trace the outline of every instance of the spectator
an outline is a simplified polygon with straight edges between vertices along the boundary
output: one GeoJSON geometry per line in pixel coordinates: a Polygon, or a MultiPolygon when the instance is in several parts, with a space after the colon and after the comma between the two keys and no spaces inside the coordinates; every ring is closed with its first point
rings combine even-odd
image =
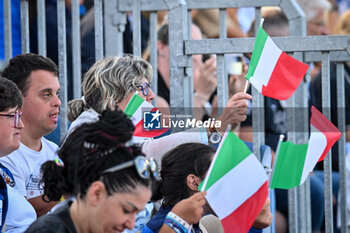
{"type": "Polygon", "coordinates": [[[1,163],[7,167],[12,173],[16,181],[16,188],[22,196],[26,197],[33,206],[39,216],[46,213],[55,203],[51,203],[43,202],[41,195],[43,191],[38,185],[41,176],[40,167],[46,160],[54,160],[58,146],[42,137],[53,131],[56,127],[61,103],[58,97],[59,87],[58,76],[58,69],[55,63],[50,59],[34,54],[23,54],[12,58],[2,74],[3,77],[13,81],[22,92],[23,100],[23,105],[21,109],[23,113],[22,121],[26,127],[21,131],[21,141],[19,149],[5,157],[0,159],[1,163]]]}
{"type": "Polygon", "coordinates": [[[44,199],[50,201],[58,201],[63,196],[71,196],[75,198],[68,201],[62,206],[49,215],[41,216],[26,232],[107,232],[121,232],[126,228],[130,229],[134,228],[135,215],[144,208],[151,195],[150,186],[150,175],[157,175],[156,165],[150,168],[148,162],[137,147],[124,145],[131,139],[134,127],[124,114],[117,110],[104,112],[97,122],[82,125],[67,137],[59,151],[60,160],[47,162],[42,166],[43,174],[42,181],[44,185],[44,199]]]}
{"type": "MultiPolygon", "coordinates": [[[[149,63],[133,55],[124,55],[120,57],[106,58],[98,62],[86,73],[82,86],[84,98],[72,101],[69,108],[70,115],[69,120],[74,121],[71,126],[70,132],[78,125],[84,122],[96,120],[99,114],[104,110],[108,108],[115,108],[115,104],[123,111],[136,90],[139,90],[139,95],[150,103],[154,97],[154,92],[144,83],[150,83],[152,76],[152,69],[149,63]],[[143,83],[148,90],[147,96],[142,91],[141,86],[143,83]]],[[[199,134],[183,132],[178,134],[171,135],[151,141],[143,141],[143,152],[147,155],[152,155],[159,161],[164,153],[178,145],[187,142],[199,142],[208,143],[208,135],[206,131],[199,134]]],[[[231,124],[234,128],[242,121],[246,119],[247,103],[246,99],[251,99],[250,95],[243,93],[238,93],[229,100],[223,113],[218,120],[221,120],[221,128],[214,131],[223,132],[226,128],[226,124],[231,124]]]]}
{"type": "MultiPolygon", "coordinates": [[[[162,205],[157,213],[147,225],[143,232],[144,233],[158,232],[170,210],[175,205],[180,201],[191,196],[199,191],[198,188],[199,184],[203,181],[208,170],[215,151],[209,146],[197,143],[188,143],[179,146],[167,153],[162,159],[161,172],[161,179],[153,193],[152,200],[155,201],[162,199],[162,205]]],[[[272,221],[272,215],[268,208],[269,201],[266,202],[268,203],[265,207],[268,211],[266,212],[262,211],[263,214],[259,215],[254,225],[263,228],[269,226],[272,221]]],[[[192,226],[193,232],[201,232],[200,226],[198,222],[192,226]]],[[[204,206],[205,213],[211,212],[208,204],[204,206]]],[[[215,232],[219,232],[221,225],[218,225],[215,232]]],[[[252,229],[252,232],[263,232],[256,229],[252,229]]]]}
{"type": "MultiPolygon", "coordinates": [[[[24,232],[36,218],[36,214],[34,209],[28,201],[14,189],[15,181],[10,170],[0,163],[0,172],[1,176],[0,181],[0,187],[1,211],[0,228],[1,232],[24,232]]],[[[0,157],[3,157],[15,151],[20,145],[20,133],[23,128],[23,124],[21,120],[21,114],[20,109],[22,105],[22,96],[20,91],[16,85],[11,81],[0,77],[0,125],[1,129],[0,134],[1,139],[0,144],[0,157]]]]}
{"type": "MultiPolygon", "coordinates": [[[[42,166],[45,200],[57,201],[63,196],[71,196],[75,198],[68,200],[65,204],[50,215],[43,216],[30,226],[26,233],[36,232],[90,232],[94,233],[103,232],[121,232],[125,229],[134,229],[136,214],[144,208],[151,195],[151,178],[158,178],[158,168],[154,160],[147,160],[137,146],[129,146],[134,128],[131,121],[119,110],[105,110],[98,121],[81,125],[67,137],[59,151],[60,160],[47,162],[42,166]]],[[[193,203],[193,198],[174,207],[173,211],[188,221],[193,217],[187,218],[180,213],[188,212],[188,203],[193,203]]],[[[204,204],[204,196],[200,195],[199,200],[204,204]]],[[[166,228],[160,232],[168,232],[172,231],[166,228]]]]}
{"type": "MultiPolygon", "coordinates": [[[[307,35],[313,36],[316,35],[327,35],[329,34],[329,30],[326,24],[326,14],[331,8],[331,4],[326,0],[297,0],[297,2],[305,13],[307,24],[307,35]]],[[[321,64],[319,63],[313,63],[312,68],[311,75],[311,79],[312,79],[320,72],[320,68],[321,64]]]]}

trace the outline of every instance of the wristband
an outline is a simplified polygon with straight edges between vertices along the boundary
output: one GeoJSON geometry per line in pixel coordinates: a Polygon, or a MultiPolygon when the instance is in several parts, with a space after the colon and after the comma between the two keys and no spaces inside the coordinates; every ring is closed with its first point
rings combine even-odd
{"type": "Polygon", "coordinates": [[[164,221],[164,224],[168,225],[169,227],[177,233],[187,233],[181,226],[180,224],[170,219],[166,218],[164,221]]]}
{"type": "Polygon", "coordinates": [[[187,231],[191,229],[191,226],[184,220],[180,217],[174,213],[173,212],[169,212],[167,216],[168,217],[172,218],[173,219],[177,222],[181,224],[187,231]]]}

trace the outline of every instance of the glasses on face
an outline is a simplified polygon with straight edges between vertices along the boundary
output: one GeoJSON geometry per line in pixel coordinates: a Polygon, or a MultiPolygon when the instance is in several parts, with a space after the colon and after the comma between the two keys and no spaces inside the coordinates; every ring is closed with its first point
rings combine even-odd
{"type": "Polygon", "coordinates": [[[19,124],[22,114],[22,112],[17,112],[14,114],[0,114],[0,116],[2,116],[14,118],[14,127],[17,128],[19,124]]]}
{"type": "Polygon", "coordinates": [[[137,88],[141,88],[142,92],[144,96],[148,96],[149,92],[149,90],[151,87],[151,85],[149,83],[145,82],[140,85],[136,85],[137,88]]]}
{"type": "Polygon", "coordinates": [[[134,159],[112,167],[107,169],[102,172],[102,174],[111,173],[113,173],[130,167],[135,166],[136,169],[141,178],[145,179],[149,179],[151,175],[157,180],[159,180],[159,175],[158,171],[159,169],[157,163],[153,158],[149,159],[147,159],[143,156],[139,155],[141,156],[138,156],[134,159]]]}

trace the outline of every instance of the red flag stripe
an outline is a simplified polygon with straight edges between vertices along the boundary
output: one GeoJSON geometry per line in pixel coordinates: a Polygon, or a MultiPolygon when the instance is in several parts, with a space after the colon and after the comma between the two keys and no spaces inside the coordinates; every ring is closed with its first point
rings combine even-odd
{"type": "Polygon", "coordinates": [[[225,233],[244,233],[249,231],[255,220],[258,215],[262,209],[265,203],[266,199],[268,195],[268,183],[267,181],[258,189],[259,190],[255,193],[233,212],[228,216],[221,220],[225,233]]]}
{"type": "Polygon", "coordinates": [[[303,78],[309,66],[303,63],[283,52],[282,52],[277,62],[267,85],[262,87],[262,94],[269,97],[280,100],[285,100],[289,98],[295,91],[299,85],[303,78]]]}
{"type": "Polygon", "coordinates": [[[319,160],[320,162],[324,159],[328,152],[337,140],[341,137],[341,133],[340,132],[323,114],[313,106],[312,105],[311,110],[312,116],[311,114],[310,124],[312,125],[326,136],[327,141],[327,145],[324,151],[319,160]]]}

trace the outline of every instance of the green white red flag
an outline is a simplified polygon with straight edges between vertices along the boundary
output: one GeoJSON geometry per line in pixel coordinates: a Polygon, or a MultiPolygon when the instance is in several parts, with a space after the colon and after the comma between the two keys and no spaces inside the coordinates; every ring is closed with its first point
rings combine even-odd
{"type": "Polygon", "coordinates": [[[262,95],[281,100],[286,100],[294,93],[304,76],[309,66],[288,55],[280,49],[277,46],[264,30],[260,25],[260,27],[257,34],[253,52],[247,75],[245,77],[262,95]]]}
{"type": "Polygon", "coordinates": [[[153,137],[157,137],[165,133],[168,129],[164,128],[158,129],[153,129],[149,130],[144,128],[144,111],[160,113],[158,109],[146,101],[142,98],[136,93],[135,93],[130,100],[125,109],[124,112],[130,119],[133,123],[135,127],[135,130],[133,135],[136,137],[147,137],[151,138],[153,137]]]}
{"type": "Polygon", "coordinates": [[[268,179],[265,170],[255,156],[249,149],[242,140],[240,140],[232,131],[228,131],[225,135],[215,155],[208,172],[207,176],[200,186],[201,191],[207,190],[206,198],[211,207],[220,219],[224,229],[225,233],[248,232],[265,203],[268,193],[268,179]]]}
{"type": "Polygon", "coordinates": [[[312,105],[311,111],[310,128],[311,130],[310,137],[307,144],[294,144],[288,141],[286,142],[280,142],[277,152],[274,167],[271,178],[270,187],[272,188],[289,189],[303,184],[307,178],[310,172],[312,172],[317,162],[322,161],[336,141],[341,137],[340,131],[320,112],[312,105]]]}

